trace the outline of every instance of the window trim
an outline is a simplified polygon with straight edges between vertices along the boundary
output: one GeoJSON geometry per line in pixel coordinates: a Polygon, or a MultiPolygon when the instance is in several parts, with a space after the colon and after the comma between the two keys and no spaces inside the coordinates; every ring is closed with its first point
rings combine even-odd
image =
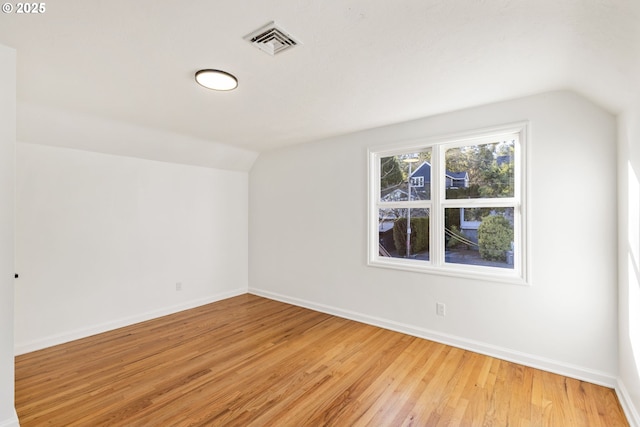
{"type": "Polygon", "coordinates": [[[368,258],[367,262],[369,266],[395,269],[425,273],[523,285],[530,285],[530,223],[528,209],[528,162],[530,161],[529,122],[518,122],[500,126],[459,133],[408,140],[389,145],[368,147],[368,258]],[[514,257],[514,269],[451,263],[445,263],[444,233],[437,232],[429,233],[429,261],[379,256],[379,243],[378,216],[381,205],[392,207],[414,207],[417,203],[430,209],[430,230],[444,230],[444,209],[455,207],[514,207],[514,247],[519,248],[514,257]],[[507,134],[518,134],[518,141],[514,149],[514,196],[506,198],[468,199],[445,199],[445,182],[440,173],[445,163],[444,157],[447,148],[495,142],[495,138],[507,134]],[[380,202],[380,159],[384,157],[413,153],[425,149],[431,149],[431,200],[425,201],[380,202]]]}
{"type": "Polygon", "coordinates": [[[423,176],[420,176],[416,177],[411,177],[411,187],[424,188],[424,178],[423,176]],[[414,180],[416,182],[418,183],[414,183],[414,180]]]}

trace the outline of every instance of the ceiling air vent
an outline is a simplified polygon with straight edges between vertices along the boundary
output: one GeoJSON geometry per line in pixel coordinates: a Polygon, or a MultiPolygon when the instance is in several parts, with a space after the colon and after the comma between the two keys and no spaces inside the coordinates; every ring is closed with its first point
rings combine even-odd
{"type": "Polygon", "coordinates": [[[301,43],[281,28],[279,28],[273,21],[259,29],[244,37],[244,39],[248,41],[261,50],[273,56],[274,55],[297,45],[301,43]]]}

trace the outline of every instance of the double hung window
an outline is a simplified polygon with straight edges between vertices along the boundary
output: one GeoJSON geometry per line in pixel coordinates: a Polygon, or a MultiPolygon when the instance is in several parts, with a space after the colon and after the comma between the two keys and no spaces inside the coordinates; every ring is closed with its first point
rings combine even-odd
{"type": "Polygon", "coordinates": [[[395,145],[391,147],[369,150],[370,171],[369,184],[370,195],[369,212],[369,264],[386,267],[522,283],[526,282],[525,165],[524,161],[526,126],[522,124],[493,130],[395,145]]]}

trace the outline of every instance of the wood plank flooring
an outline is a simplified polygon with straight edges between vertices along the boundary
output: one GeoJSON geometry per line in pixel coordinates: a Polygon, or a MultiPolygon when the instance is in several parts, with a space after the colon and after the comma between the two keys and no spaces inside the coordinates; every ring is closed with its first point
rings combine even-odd
{"type": "Polygon", "coordinates": [[[39,426],[448,426],[628,426],[613,390],[429,341],[250,295],[241,296],[17,357],[16,362],[16,407],[22,427],[39,426]]]}

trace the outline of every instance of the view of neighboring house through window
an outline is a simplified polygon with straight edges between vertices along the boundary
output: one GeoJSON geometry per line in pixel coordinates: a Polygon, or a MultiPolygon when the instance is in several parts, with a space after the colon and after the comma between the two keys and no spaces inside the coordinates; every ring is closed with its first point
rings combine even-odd
{"type": "Polygon", "coordinates": [[[369,263],[375,265],[467,275],[477,273],[501,277],[525,279],[524,229],[522,201],[524,191],[522,149],[525,133],[523,124],[515,128],[460,138],[445,138],[414,145],[381,150],[370,150],[371,173],[370,186],[372,196],[369,221],[370,234],[369,263]]]}
{"type": "Polygon", "coordinates": [[[429,260],[429,233],[431,186],[431,174],[430,169],[431,149],[416,152],[385,157],[380,159],[380,203],[378,208],[379,252],[385,256],[429,260]]]}

